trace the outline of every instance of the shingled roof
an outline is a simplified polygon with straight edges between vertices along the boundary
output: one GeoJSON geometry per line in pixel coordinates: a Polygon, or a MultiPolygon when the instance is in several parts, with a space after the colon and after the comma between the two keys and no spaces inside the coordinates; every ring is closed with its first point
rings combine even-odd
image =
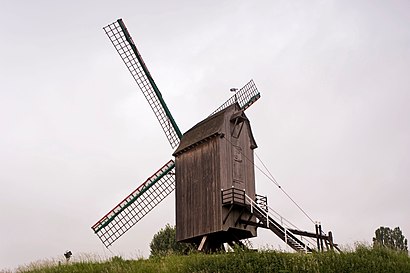
{"type": "MultiPolygon", "coordinates": [[[[237,116],[239,109],[239,105],[234,104],[228,107],[205,119],[198,123],[186,132],[184,134],[182,138],[178,147],[173,154],[175,156],[180,153],[191,148],[201,142],[206,141],[211,138],[222,135],[226,134],[225,129],[224,123],[226,119],[226,115],[230,113],[235,113],[237,116]]],[[[257,146],[250,128],[250,123],[243,112],[240,114],[244,117],[245,121],[249,128],[249,132],[251,141],[251,148],[253,149],[257,147],[257,146]]],[[[232,114],[228,120],[233,116],[232,114]]]]}

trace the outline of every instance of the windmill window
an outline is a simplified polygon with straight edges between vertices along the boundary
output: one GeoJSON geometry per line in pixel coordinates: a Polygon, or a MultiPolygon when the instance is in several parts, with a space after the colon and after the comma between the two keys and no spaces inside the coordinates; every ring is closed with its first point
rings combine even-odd
{"type": "Polygon", "coordinates": [[[239,138],[240,135],[243,127],[244,121],[247,120],[245,116],[243,114],[243,110],[236,112],[232,115],[230,119],[231,125],[231,136],[234,138],[239,138]]]}
{"type": "Polygon", "coordinates": [[[244,123],[242,119],[236,118],[233,121],[233,125],[232,132],[231,134],[233,138],[239,138],[239,136],[241,133],[243,126],[244,123]]]}
{"type": "Polygon", "coordinates": [[[238,124],[234,127],[234,130],[232,136],[235,138],[239,138],[239,136],[242,130],[243,126],[244,123],[242,122],[238,124]]]}

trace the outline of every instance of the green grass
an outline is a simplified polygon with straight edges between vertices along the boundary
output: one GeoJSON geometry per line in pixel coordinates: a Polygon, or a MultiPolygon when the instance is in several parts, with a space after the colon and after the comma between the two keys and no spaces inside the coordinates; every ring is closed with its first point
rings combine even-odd
{"type": "Polygon", "coordinates": [[[192,254],[185,256],[172,255],[167,257],[133,260],[126,260],[116,257],[107,261],[84,261],[58,265],[54,264],[35,264],[20,268],[17,272],[35,273],[39,272],[46,273],[73,273],[80,272],[84,273],[105,272],[120,273],[143,272],[199,272],[203,273],[214,272],[238,272],[242,273],[259,272],[287,273],[334,272],[340,273],[345,272],[363,273],[392,272],[410,272],[410,259],[408,254],[396,252],[383,248],[374,249],[367,247],[359,246],[355,250],[339,254],[331,252],[308,254],[289,253],[273,251],[265,251],[257,252],[241,251],[233,253],[225,253],[209,255],[199,254],[192,254]]]}

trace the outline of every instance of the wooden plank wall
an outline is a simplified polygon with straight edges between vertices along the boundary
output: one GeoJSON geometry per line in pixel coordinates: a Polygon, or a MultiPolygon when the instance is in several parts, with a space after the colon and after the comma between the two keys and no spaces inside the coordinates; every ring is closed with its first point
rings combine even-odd
{"type": "MultiPolygon", "coordinates": [[[[222,221],[228,210],[222,208],[221,195],[221,189],[227,189],[233,187],[244,189],[249,197],[255,198],[255,182],[253,160],[253,151],[251,147],[250,128],[245,121],[241,131],[237,138],[231,136],[233,124],[229,121],[235,109],[232,106],[231,111],[226,112],[221,130],[225,137],[214,137],[176,156],[176,212],[177,240],[182,241],[216,232],[222,232],[232,229],[244,229],[244,226],[234,226],[241,210],[232,212],[224,225],[222,221]]],[[[249,226],[245,229],[250,232],[252,236],[256,236],[256,228],[249,226]]],[[[247,218],[245,214],[242,218],[247,218]]]]}
{"type": "MultiPolygon", "coordinates": [[[[225,164],[227,168],[223,173],[222,178],[221,185],[223,189],[227,189],[231,187],[234,187],[245,191],[247,195],[254,199],[255,197],[255,177],[253,161],[254,163],[254,154],[251,148],[250,132],[250,128],[245,121],[238,137],[234,137],[229,133],[234,131],[234,124],[228,120],[225,123],[225,131],[230,132],[225,135],[226,139],[222,139],[223,143],[221,146],[221,164],[225,164]]],[[[231,212],[226,222],[223,227],[224,230],[228,230],[231,228],[244,229],[244,225],[235,226],[235,223],[241,212],[239,209],[231,212]]],[[[245,229],[252,232],[252,236],[256,236],[256,231],[255,227],[249,226],[245,229]]],[[[228,209],[223,209],[223,217],[227,214],[228,209]]],[[[241,217],[246,220],[249,215],[245,214],[241,217]]]]}
{"type": "Polygon", "coordinates": [[[218,157],[218,138],[214,138],[176,157],[176,174],[177,178],[176,191],[176,211],[177,241],[184,240],[218,231],[221,229],[221,213],[220,174],[220,167],[218,157]]]}

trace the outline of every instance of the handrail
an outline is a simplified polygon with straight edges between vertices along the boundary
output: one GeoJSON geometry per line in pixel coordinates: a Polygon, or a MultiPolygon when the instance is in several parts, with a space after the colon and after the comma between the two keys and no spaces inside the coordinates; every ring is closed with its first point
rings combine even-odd
{"type": "Polygon", "coordinates": [[[304,247],[307,252],[307,248],[312,249],[317,243],[311,238],[307,238],[301,235],[300,238],[295,234],[290,231],[293,229],[300,230],[299,228],[270,207],[268,205],[266,196],[256,195],[255,200],[246,194],[245,190],[240,189],[234,187],[223,190],[225,189],[221,189],[222,204],[225,205],[234,205],[232,204],[249,206],[251,214],[257,213],[263,217],[266,221],[267,229],[271,224],[277,229],[284,233],[284,241],[288,245],[288,241],[292,241],[292,245],[304,247]],[[303,245],[299,244],[297,240],[299,240],[303,245]]]}
{"type": "MultiPolygon", "coordinates": [[[[271,224],[275,225],[275,223],[271,221],[270,222],[270,218],[274,219],[279,220],[280,224],[283,226],[285,235],[285,241],[286,245],[289,238],[288,233],[293,235],[294,236],[290,231],[287,230],[291,229],[286,223],[286,222],[296,229],[300,229],[293,224],[288,220],[275,211],[270,207],[266,204],[267,210],[262,209],[255,201],[244,192],[245,200],[245,204],[246,204],[250,206],[251,214],[255,209],[260,214],[266,217],[267,228],[268,227],[269,229],[269,224],[271,224]],[[275,214],[271,213],[274,212],[275,214]]],[[[305,251],[307,251],[307,247],[312,248],[315,244],[314,240],[313,240],[309,238],[308,239],[301,236],[300,239],[305,245],[305,251]]],[[[294,242],[294,244],[299,244],[296,242],[294,242]]]]}

